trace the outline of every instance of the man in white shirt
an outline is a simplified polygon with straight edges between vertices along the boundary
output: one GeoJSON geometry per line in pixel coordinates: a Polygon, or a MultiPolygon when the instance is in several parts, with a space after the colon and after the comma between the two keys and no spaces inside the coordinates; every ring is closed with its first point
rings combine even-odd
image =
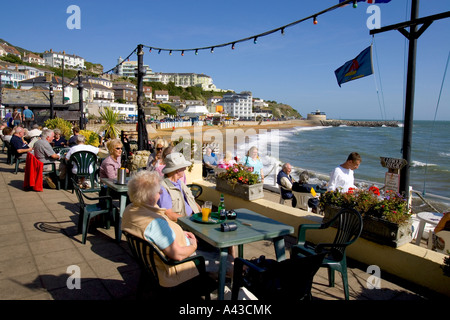
{"type": "Polygon", "coordinates": [[[334,169],[330,176],[330,180],[328,184],[327,191],[334,191],[338,189],[343,192],[347,192],[351,188],[356,188],[354,184],[354,175],[353,171],[357,169],[361,162],[361,157],[357,152],[352,152],[344,163],[334,169]]]}

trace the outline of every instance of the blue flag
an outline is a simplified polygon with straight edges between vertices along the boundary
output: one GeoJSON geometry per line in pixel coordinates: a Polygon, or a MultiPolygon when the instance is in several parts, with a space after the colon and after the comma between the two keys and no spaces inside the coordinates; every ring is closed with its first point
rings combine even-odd
{"type": "Polygon", "coordinates": [[[352,60],[348,61],[341,67],[335,70],[335,73],[339,87],[343,83],[350,81],[367,76],[373,74],[372,57],[372,46],[370,46],[363,50],[357,57],[352,60]]]}

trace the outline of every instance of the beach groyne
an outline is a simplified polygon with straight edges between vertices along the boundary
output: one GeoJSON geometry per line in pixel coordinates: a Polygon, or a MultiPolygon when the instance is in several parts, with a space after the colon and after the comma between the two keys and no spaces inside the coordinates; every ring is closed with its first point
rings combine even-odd
{"type": "Polygon", "coordinates": [[[322,126],[348,126],[369,127],[380,127],[384,126],[387,127],[398,127],[400,122],[396,121],[371,121],[349,120],[335,120],[329,119],[331,120],[321,120],[320,122],[322,126]]]}

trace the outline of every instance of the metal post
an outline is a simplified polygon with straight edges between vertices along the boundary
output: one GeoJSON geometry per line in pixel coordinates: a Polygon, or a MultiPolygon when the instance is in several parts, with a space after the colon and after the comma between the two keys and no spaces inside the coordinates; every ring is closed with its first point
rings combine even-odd
{"type": "Polygon", "coordinates": [[[50,100],[49,98],[50,104],[50,119],[54,119],[54,109],[53,100],[54,94],[52,80],[51,81],[49,84],[49,92],[50,100]]]}
{"type": "Polygon", "coordinates": [[[63,106],[65,102],[64,83],[64,75],[65,59],[65,51],[63,51],[62,69],[62,102],[63,106]]]}
{"type": "Polygon", "coordinates": [[[81,70],[79,70],[78,73],[78,82],[79,100],[79,106],[80,118],[80,122],[79,126],[81,130],[84,130],[85,126],[84,116],[83,99],[83,85],[82,81],[81,70]]]}
{"type": "MultiPolygon", "coordinates": [[[[407,80],[405,96],[405,113],[404,118],[403,141],[403,145],[402,147],[403,157],[408,163],[401,169],[400,178],[400,192],[404,193],[409,200],[410,172],[412,141],[413,119],[414,99],[415,91],[415,71],[417,39],[417,25],[411,25],[409,33],[409,47],[407,71],[407,80]]],[[[413,0],[411,10],[411,20],[414,20],[418,18],[419,0],[413,0]]]]}
{"type": "Polygon", "coordinates": [[[149,146],[148,145],[148,135],[146,127],[144,107],[143,99],[144,101],[143,86],[143,78],[145,74],[145,70],[143,64],[143,57],[144,53],[142,44],[139,44],[137,52],[138,59],[137,78],[137,95],[138,117],[137,129],[138,133],[138,150],[148,150],[149,146]]]}

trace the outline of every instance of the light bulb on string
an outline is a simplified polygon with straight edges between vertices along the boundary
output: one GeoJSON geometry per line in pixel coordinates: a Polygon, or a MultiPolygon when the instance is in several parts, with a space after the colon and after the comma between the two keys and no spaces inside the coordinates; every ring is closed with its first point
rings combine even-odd
{"type": "Polygon", "coordinates": [[[357,8],[357,1],[353,1],[353,8],[357,8]]]}
{"type": "Polygon", "coordinates": [[[254,40],[254,44],[257,44],[257,37],[255,37],[254,40]]]}
{"type": "Polygon", "coordinates": [[[150,47],[149,49],[149,53],[151,53],[152,52],[152,48],[150,47]]]}
{"type": "Polygon", "coordinates": [[[318,24],[317,17],[314,17],[313,24],[316,25],[318,24]]]}
{"type": "Polygon", "coordinates": [[[172,50],[170,50],[169,55],[172,55],[172,50]]]}
{"type": "Polygon", "coordinates": [[[281,35],[284,36],[285,34],[285,28],[282,28],[281,31],[281,35]]]}
{"type": "Polygon", "coordinates": [[[214,53],[214,47],[211,48],[211,53],[214,53]]]}
{"type": "Polygon", "coordinates": [[[235,48],[235,43],[233,43],[231,49],[234,50],[235,48]]]}
{"type": "Polygon", "coordinates": [[[159,49],[158,54],[162,53],[161,52],[161,49],[159,49]]]}
{"type": "Polygon", "coordinates": [[[182,49],[181,56],[184,56],[184,50],[183,51],[182,49]]]}
{"type": "Polygon", "coordinates": [[[198,55],[198,49],[195,50],[195,55],[198,55]]]}

